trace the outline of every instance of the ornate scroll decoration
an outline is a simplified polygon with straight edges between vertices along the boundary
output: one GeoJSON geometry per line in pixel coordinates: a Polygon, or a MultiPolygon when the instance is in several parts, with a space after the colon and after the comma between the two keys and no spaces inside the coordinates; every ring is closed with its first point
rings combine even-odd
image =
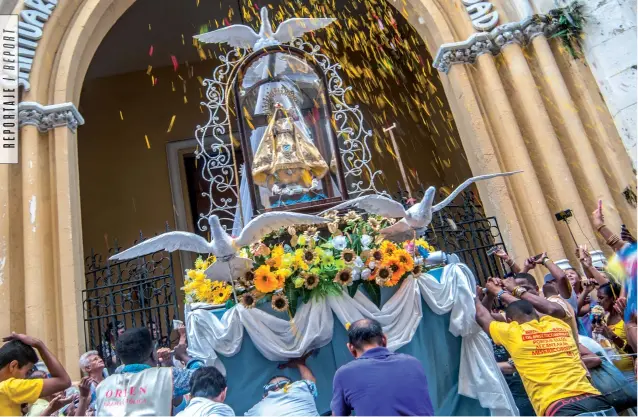
{"type": "Polygon", "coordinates": [[[327,78],[328,93],[333,103],[333,116],[337,138],[339,144],[347,190],[350,197],[357,197],[366,193],[387,194],[383,191],[376,190],[375,179],[383,172],[379,170],[373,171],[370,165],[372,155],[367,141],[372,135],[372,130],[365,130],[363,123],[363,115],[357,104],[353,107],[346,103],[345,95],[352,87],[346,87],[338,72],[341,67],[338,63],[332,64],[326,55],[319,53],[319,46],[313,45],[298,38],[291,41],[290,45],[306,52],[319,64],[327,78]]]}
{"type": "Polygon", "coordinates": [[[30,125],[36,126],[39,131],[43,133],[60,126],[67,126],[71,131],[75,132],[78,126],[84,124],[84,120],[73,103],[64,103],[44,106],[36,102],[21,102],[18,106],[19,112],[18,116],[19,122],[19,127],[30,125]]]}
{"type": "Polygon", "coordinates": [[[238,50],[234,49],[219,57],[221,63],[213,72],[212,78],[204,80],[207,101],[200,103],[209,111],[209,118],[205,126],[196,126],[195,135],[198,145],[195,155],[203,178],[208,183],[208,189],[201,194],[209,199],[210,205],[207,213],[199,213],[197,226],[200,231],[208,231],[208,217],[213,214],[219,216],[222,226],[230,232],[239,202],[236,172],[236,161],[234,157],[233,143],[230,139],[231,133],[231,127],[226,100],[228,83],[230,74],[244,57],[238,50]]]}
{"type": "Polygon", "coordinates": [[[433,62],[433,67],[446,74],[452,65],[459,64],[474,63],[477,57],[484,53],[499,54],[504,46],[511,43],[525,44],[530,42],[537,36],[542,35],[549,37],[559,29],[559,20],[553,15],[534,15],[517,22],[500,25],[489,32],[476,33],[469,37],[466,41],[444,44],[440,47],[433,62]]]}

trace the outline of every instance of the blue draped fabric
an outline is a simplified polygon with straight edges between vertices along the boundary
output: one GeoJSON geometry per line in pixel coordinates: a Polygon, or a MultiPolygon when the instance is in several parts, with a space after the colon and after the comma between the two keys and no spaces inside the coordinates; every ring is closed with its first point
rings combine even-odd
{"type": "MultiPolygon", "coordinates": [[[[437,415],[489,415],[489,410],[482,408],[477,400],[458,395],[458,377],[461,347],[461,338],[453,336],[449,331],[449,314],[439,316],[431,311],[427,304],[422,300],[423,317],[411,342],[397,351],[409,354],[419,359],[423,364],[428,380],[431,399],[437,415]]],[[[227,403],[232,407],[237,415],[241,415],[262,398],[264,385],[275,375],[285,375],[295,380],[299,379],[299,372],[289,369],[279,370],[276,363],[266,360],[255,347],[249,335],[245,332],[240,352],[232,357],[219,356],[227,370],[228,390],[227,403]]],[[[308,359],[307,364],[316,377],[318,390],[317,407],[320,413],[331,413],[329,408],[332,392],[332,379],[338,367],[353,359],[346,347],[347,333],[342,324],[334,317],[333,340],[308,359]]],[[[382,293],[382,304],[391,297],[397,288],[383,288],[382,293]]],[[[212,312],[221,318],[224,311],[212,312]]],[[[439,280],[440,272],[432,274],[439,280]]]]}

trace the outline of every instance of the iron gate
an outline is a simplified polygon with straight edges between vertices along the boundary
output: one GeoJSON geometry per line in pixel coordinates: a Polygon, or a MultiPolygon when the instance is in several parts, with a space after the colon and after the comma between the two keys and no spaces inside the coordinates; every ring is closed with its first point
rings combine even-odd
{"type": "MultiPolygon", "coordinates": [[[[479,283],[483,286],[489,277],[503,277],[503,264],[494,256],[487,253],[495,246],[505,247],[496,217],[486,217],[479,200],[473,191],[467,191],[458,196],[455,202],[434,214],[431,224],[424,236],[427,241],[435,246],[437,250],[458,255],[461,261],[471,269],[479,283]]],[[[407,192],[399,186],[399,191],[394,195],[394,199],[401,202],[408,208],[414,201],[409,201],[407,192]]],[[[422,186],[421,190],[412,193],[412,197],[417,201],[423,198],[425,190],[422,186]]],[[[438,202],[447,196],[441,194],[438,202]]]]}
{"type": "MultiPolygon", "coordinates": [[[[120,331],[127,328],[142,326],[148,326],[158,347],[170,345],[170,337],[173,326],[172,319],[179,319],[180,315],[177,302],[172,257],[169,253],[162,251],[126,261],[107,261],[109,257],[121,250],[116,240],[105,256],[92,250],[90,255],[85,258],[85,272],[86,288],[83,292],[83,307],[85,327],[85,341],[87,350],[97,350],[103,358],[109,369],[113,370],[118,364],[114,352],[114,344],[120,331]]],[[[140,237],[134,244],[145,239],[140,231],[140,237]]]]}

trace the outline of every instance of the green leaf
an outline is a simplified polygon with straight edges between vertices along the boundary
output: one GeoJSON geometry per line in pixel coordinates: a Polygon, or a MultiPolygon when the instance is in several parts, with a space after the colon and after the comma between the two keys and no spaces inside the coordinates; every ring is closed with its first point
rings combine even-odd
{"type": "Polygon", "coordinates": [[[361,280],[357,280],[359,281],[355,281],[350,287],[347,287],[348,292],[350,296],[350,297],[354,297],[358,289],[359,285],[361,285],[363,281],[361,280]]]}
{"type": "Polygon", "coordinates": [[[380,308],[381,306],[381,299],[380,288],[374,283],[370,281],[366,281],[362,284],[368,295],[373,302],[374,302],[376,306],[380,308]]]}

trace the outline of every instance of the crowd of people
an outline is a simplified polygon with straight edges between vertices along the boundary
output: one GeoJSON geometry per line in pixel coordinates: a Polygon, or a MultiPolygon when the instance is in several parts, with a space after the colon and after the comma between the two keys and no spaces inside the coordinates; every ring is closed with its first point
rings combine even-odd
{"type": "MultiPolygon", "coordinates": [[[[483,287],[477,286],[475,305],[477,323],[492,340],[495,358],[521,415],[612,415],[636,408],[636,308],[635,277],[622,282],[594,264],[586,247],[579,247],[577,253],[581,268],[560,268],[545,254],[526,259],[521,267],[502,250],[495,253],[510,270],[503,278],[489,278],[483,287]],[[541,289],[530,271],[543,267],[546,273],[541,289]]],[[[129,415],[194,417],[199,416],[232,416],[236,413],[226,401],[228,390],[226,377],[216,368],[188,355],[185,329],[178,329],[179,341],[173,349],[159,347],[157,328],[153,325],[127,329],[117,323],[108,330],[108,338],[99,351],[87,351],[78,360],[84,377],[74,386],[64,367],[40,340],[21,334],[11,334],[0,349],[0,415],[58,416],[116,416],[129,415]]],[[[338,369],[333,378],[331,408],[332,415],[433,415],[435,411],[430,397],[426,375],[420,359],[390,351],[381,325],[373,319],[362,319],[349,326],[347,347],[354,359],[338,369]]],[[[245,414],[249,416],[265,415],[282,416],[318,415],[316,379],[306,362],[310,353],[279,366],[298,369],[300,379],[295,381],[286,376],[275,375],[263,386],[263,394],[245,414]]],[[[635,250],[635,240],[625,231],[618,237],[605,226],[600,204],[593,216],[596,229],[616,252],[635,250]]]]}

